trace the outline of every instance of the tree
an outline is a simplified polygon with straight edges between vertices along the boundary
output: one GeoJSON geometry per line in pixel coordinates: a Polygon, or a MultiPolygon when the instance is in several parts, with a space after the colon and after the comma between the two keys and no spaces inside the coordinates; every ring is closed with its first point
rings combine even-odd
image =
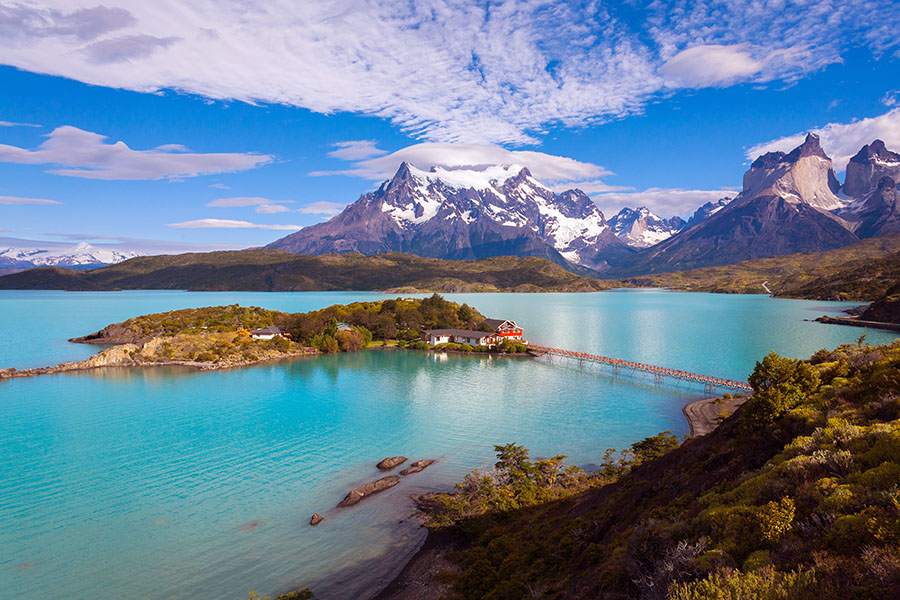
{"type": "Polygon", "coordinates": [[[754,370],[749,379],[750,384],[754,391],[754,395],[748,403],[745,414],[753,427],[765,426],[802,402],[818,387],[819,379],[817,371],[807,362],[783,357],[772,351],[761,362],[757,362],[754,370]]]}
{"type": "Polygon", "coordinates": [[[639,464],[643,462],[657,458],[678,447],[677,437],[671,431],[667,430],[654,436],[646,438],[631,445],[631,449],[635,464],[639,464]]]}

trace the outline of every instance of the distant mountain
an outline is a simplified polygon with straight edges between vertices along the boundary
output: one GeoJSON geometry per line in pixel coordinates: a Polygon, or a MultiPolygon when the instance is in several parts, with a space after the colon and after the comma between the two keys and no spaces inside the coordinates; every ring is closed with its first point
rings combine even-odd
{"type": "Polygon", "coordinates": [[[354,253],[313,256],[296,255],[278,250],[253,249],[240,251],[228,251],[139,257],[118,264],[91,270],[76,270],[54,267],[37,268],[0,277],[0,289],[116,290],[121,289],[184,289],[214,291],[237,290],[260,291],[387,290],[398,290],[398,294],[416,291],[467,292],[517,291],[524,292],[556,291],[561,292],[595,291],[612,287],[611,283],[577,275],[560,266],[536,257],[497,257],[474,260],[450,260],[423,258],[407,254],[391,253],[369,256],[354,253]]]}
{"type": "Polygon", "coordinates": [[[637,248],[649,247],[667,239],[685,227],[687,222],[677,216],[668,219],[664,219],[654,214],[646,206],[635,209],[625,207],[608,221],[615,235],[627,245],[637,248]]]}
{"type": "Polygon", "coordinates": [[[633,252],[613,232],[602,213],[588,196],[579,190],[570,190],[557,194],[534,178],[526,168],[510,165],[444,169],[437,166],[427,173],[404,162],[392,179],[382,183],[376,191],[365,194],[329,221],[308,227],[269,244],[267,248],[281,249],[298,254],[314,254],[360,252],[366,255],[395,251],[436,258],[467,259],[506,255],[542,257],[562,265],[576,265],[597,271],[607,269],[609,260],[633,252]]]}
{"type": "Polygon", "coordinates": [[[625,274],[655,273],[709,266],[732,264],[744,260],[801,252],[815,252],[839,248],[857,241],[856,226],[836,213],[846,214],[853,202],[839,196],[841,186],[835,175],[831,161],[823,151],[816,135],[810,133],[802,144],[789,153],[771,152],[758,157],[744,175],[742,191],[737,198],[698,223],[665,241],[642,252],[630,262],[618,264],[612,273],[625,274]]]}
{"type": "Polygon", "coordinates": [[[716,201],[711,201],[704,204],[697,208],[686,224],[685,229],[692,227],[702,221],[723,209],[729,203],[734,199],[732,198],[724,197],[716,201]]]}
{"type": "MultiPolygon", "coordinates": [[[[95,268],[124,261],[139,255],[133,252],[123,252],[111,249],[98,248],[86,243],[80,243],[75,246],[66,246],[60,247],[60,243],[49,243],[45,246],[34,247],[33,243],[27,246],[12,246],[0,247],[0,270],[8,272],[42,266],[55,266],[75,268],[95,268]]],[[[0,241],[16,241],[8,239],[0,241]]]]}

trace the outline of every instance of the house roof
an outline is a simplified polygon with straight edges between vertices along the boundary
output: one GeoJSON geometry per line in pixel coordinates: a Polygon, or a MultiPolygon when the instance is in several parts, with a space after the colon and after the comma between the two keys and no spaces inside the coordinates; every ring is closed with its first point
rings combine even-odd
{"type": "Polygon", "coordinates": [[[470,330],[450,329],[440,329],[438,330],[429,330],[425,331],[425,334],[429,334],[441,336],[444,335],[450,336],[471,337],[485,337],[495,335],[494,332],[474,331],[470,330]]]}
{"type": "Polygon", "coordinates": [[[512,321],[504,319],[485,319],[484,324],[489,327],[495,330],[505,323],[510,323],[514,326],[516,324],[512,321]]]}
{"type": "Polygon", "coordinates": [[[286,333],[286,330],[281,327],[277,326],[268,326],[264,328],[257,329],[251,332],[251,334],[271,334],[286,333]]]}

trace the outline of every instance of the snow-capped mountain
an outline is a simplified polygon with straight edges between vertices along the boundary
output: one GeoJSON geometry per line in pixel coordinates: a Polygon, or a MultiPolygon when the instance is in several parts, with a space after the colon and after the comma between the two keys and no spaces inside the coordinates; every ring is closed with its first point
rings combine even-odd
{"type": "Polygon", "coordinates": [[[28,268],[40,266],[79,267],[96,267],[121,262],[139,255],[133,252],[124,252],[112,249],[97,248],[87,243],[80,243],[72,247],[54,247],[50,244],[47,248],[36,247],[12,247],[0,248],[0,257],[14,262],[9,264],[18,268],[28,268]]]}
{"type": "Polygon", "coordinates": [[[534,178],[527,168],[514,165],[496,165],[448,169],[437,167],[425,171],[403,162],[392,179],[384,182],[373,192],[365,194],[331,220],[300,230],[268,245],[299,254],[315,254],[357,252],[368,254],[397,251],[428,257],[461,259],[508,255],[544,257],[561,264],[570,263],[597,270],[606,268],[608,255],[631,252],[614,234],[598,207],[581,190],[569,190],[558,194],[534,178]]]}
{"type": "Polygon", "coordinates": [[[629,246],[640,248],[652,246],[667,239],[684,228],[686,224],[684,220],[677,216],[668,219],[664,219],[654,214],[646,206],[635,209],[626,207],[609,219],[608,223],[617,237],[629,246]]]}

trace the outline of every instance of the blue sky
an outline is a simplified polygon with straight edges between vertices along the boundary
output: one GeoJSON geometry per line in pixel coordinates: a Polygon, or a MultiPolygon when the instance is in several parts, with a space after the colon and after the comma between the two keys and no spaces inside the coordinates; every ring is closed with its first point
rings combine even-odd
{"type": "Polygon", "coordinates": [[[104,244],[146,252],[257,246],[324,219],[386,178],[403,158],[421,166],[510,162],[527,165],[538,178],[560,189],[579,187],[591,194],[608,218],[621,206],[648,205],[663,216],[686,215],[702,202],[736,192],[749,159],[766,149],[788,149],[808,130],[818,131],[838,170],[861,145],[879,137],[900,151],[900,13],[893,2],[488,2],[229,2],[162,0],[155,2],[0,2],[0,236],[104,244]]]}

